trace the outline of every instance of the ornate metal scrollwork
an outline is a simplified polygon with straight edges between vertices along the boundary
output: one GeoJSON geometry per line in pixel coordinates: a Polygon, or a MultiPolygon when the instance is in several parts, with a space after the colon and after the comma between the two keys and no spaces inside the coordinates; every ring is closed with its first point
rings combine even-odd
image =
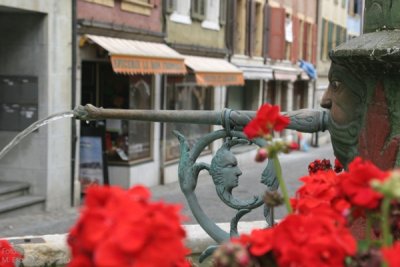
{"type": "MultiPolygon", "coordinates": [[[[242,132],[234,131],[220,130],[215,132],[210,133],[202,138],[190,148],[188,143],[183,135],[176,131],[174,132],[180,143],[181,154],[178,173],[179,179],[179,183],[194,216],[200,225],[216,242],[220,243],[228,239],[232,236],[238,235],[237,226],[241,218],[246,214],[259,207],[263,204],[263,196],[257,195],[245,200],[239,199],[232,194],[232,190],[239,185],[239,177],[242,173],[237,164],[236,156],[229,150],[234,146],[241,144],[255,144],[261,147],[264,146],[266,141],[262,139],[257,139],[250,142],[242,132]],[[229,233],[221,229],[216,223],[211,220],[203,210],[198,201],[195,191],[199,175],[201,170],[206,170],[213,180],[217,194],[223,203],[229,207],[236,210],[236,215],[232,218],[229,233]],[[202,150],[214,141],[222,138],[226,139],[212,159],[211,164],[200,162],[196,162],[202,150]]],[[[267,165],[263,172],[260,182],[266,185],[269,190],[277,190],[278,185],[272,161],[268,161],[267,165]]],[[[264,214],[268,225],[272,225],[272,217],[268,207],[264,207],[264,214]]]]}

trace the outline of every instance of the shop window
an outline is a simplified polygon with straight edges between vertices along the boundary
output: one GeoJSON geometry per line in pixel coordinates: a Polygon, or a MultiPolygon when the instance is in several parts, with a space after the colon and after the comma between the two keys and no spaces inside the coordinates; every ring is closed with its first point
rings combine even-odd
{"type": "MultiPolygon", "coordinates": [[[[172,84],[170,83],[167,89],[167,109],[172,110],[211,110],[213,101],[212,102],[213,87],[200,87],[193,85],[186,85],[172,84]]],[[[187,139],[190,145],[192,145],[199,139],[212,130],[210,125],[179,123],[166,123],[166,144],[165,157],[166,161],[169,161],[178,159],[180,155],[180,146],[176,137],[173,133],[173,130],[176,130],[183,134],[187,139]]],[[[211,148],[207,148],[205,152],[209,152],[211,148]]]]}
{"type": "MultiPolygon", "coordinates": [[[[82,62],[82,104],[89,103],[106,108],[127,109],[152,109],[152,99],[153,75],[136,75],[132,76],[118,75],[114,73],[110,64],[106,63],[82,62]]],[[[152,155],[152,137],[152,126],[151,122],[146,122],[126,120],[108,119],[105,122],[106,128],[105,139],[107,157],[109,164],[128,164],[143,160],[148,160],[152,155]]]]}
{"type": "Polygon", "coordinates": [[[24,129],[34,122],[38,120],[38,81],[37,77],[29,76],[8,76],[0,75],[0,130],[9,131],[20,131],[24,129]]]}
{"type": "Polygon", "coordinates": [[[227,92],[227,101],[226,106],[231,109],[236,110],[257,110],[259,103],[259,90],[260,80],[245,80],[245,86],[232,86],[228,87],[227,92]]]}
{"type": "Polygon", "coordinates": [[[265,103],[269,103],[273,105],[275,105],[277,102],[277,85],[276,87],[277,82],[275,81],[267,81],[269,82],[265,82],[264,87],[263,98],[263,102],[265,103]]]}
{"type": "MultiPolygon", "coordinates": [[[[120,120],[108,119],[106,122],[106,145],[109,157],[109,161],[114,162],[122,161],[129,162],[133,162],[139,160],[151,158],[151,136],[152,130],[150,122],[129,120],[120,120]]],[[[111,97],[112,101],[110,104],[112,108],[133,109],[142,110],[151,109],[152,105],[151,98],[151,88],[152,80],[151,76],[139,76],[133,76],[128,78],[128,84],[122,83],[115,83],[111,97]]]]}
{"type": "MultiPolygon", "coordinates": [[[[151,140],[150,138],[152,129],[151,128],[151,123],[143,121],[134,121],[130,120],[128,123],[128,137],[129,143],[128,150],[129,160],[133,161],[145,158],[149,158],[151,154],[151,140]]],[[[151,93],[151,78],[148,79],[148,81],[142,79],[136,82],[135,79],[131,78],[130,88],[129,93],[129,108],[143,110],[152,108],[151,93]]]]}
{"type": "Polygon", "coordinates": [[[308,90],[308,82],[306,81],[295,81],[293,85],[293,110],[304,109],[302,108],[307,108],[308,90]]]}

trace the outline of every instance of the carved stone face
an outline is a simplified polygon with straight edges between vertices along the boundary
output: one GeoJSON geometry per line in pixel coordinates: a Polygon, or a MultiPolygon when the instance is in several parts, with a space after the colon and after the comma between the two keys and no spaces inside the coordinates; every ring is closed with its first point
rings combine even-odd
{"type": "Polygon", "coordinates": [[[225,157],[221,159],[220,165],[221,167],[220,175],[221,174],[223,178],[223,184],[227,191],[232,191],[232,189],[238,186],[238,183],[239,177],[242,173],[238,166],[238,164],[235,156],[234,156],[232,152],[228,151],[224,154],[225,157]]]}
{"type": "Polygon", "coordinates": [[[330,110],[330,115],[333,121],[339,125],[346,125],[355,120],[360,116],[357,114],[356,110],[362,103],[362,99],[357,93],[352,90],[352,85],[348,79],[344,75],[351,75],[342,67],[333,63],[330,69],[329,74],[329,85],[323,97],[321,102],[321,106],[325,108],[330,110]]]}
{"type": "Polygon", "coordinates": [[[321,104],[322,107],[330,110],[330,115],[328,129],[331,135],[332,143],[335,155],[345,166],[358,154],[357,148],[361,125],[362,115],[365,110],[365,87],[358,77],[348,69],[338,64],[332,63],[329,73],[329,86],[322,99],[321,104]]]}
{"type": "Polygon", "coordinates": [[[231,192],[233,188],[237,187],[238,183],[239,177],[242,173],[238,166],[237,160],[233,153],[229,150],[225,148],[221,148],[213,159],[211,164],[212,172],[212,177],[216,186],[223,187],[224,191],[231,192]]]}

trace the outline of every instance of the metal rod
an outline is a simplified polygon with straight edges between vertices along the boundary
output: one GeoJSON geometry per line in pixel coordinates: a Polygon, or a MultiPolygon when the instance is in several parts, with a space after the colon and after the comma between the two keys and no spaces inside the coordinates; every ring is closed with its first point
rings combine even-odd
{"type": "MultiPolygon", "coordinates": [[[[256,111],[237,111],[226,109],[221,111],[201,110],[142,110],[120,109],[109,109],[99,108],[87,103],[85,106],[78,106],[74,111],[75,119],[86,120],[115,119],[160,122],[167,122],[197,124],[220,125],[226,128],[241,130],[250,120],[256,116],[256,111]]],[[[288,129],[296,130],[310,133],[319,131],[323,131],[327,128],[328,116],[327,111],[303,109],[303,110],[292,111],[284,114],[290,117],[290,123],[288,129]]]]}

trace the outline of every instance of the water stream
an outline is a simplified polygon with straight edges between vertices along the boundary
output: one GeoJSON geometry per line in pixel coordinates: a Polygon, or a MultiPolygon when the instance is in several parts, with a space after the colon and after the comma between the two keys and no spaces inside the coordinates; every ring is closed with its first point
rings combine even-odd
{"type": "Polygon", "coordinates": [[[0,152],[0,159],[6,154],[22,140],[31,133],[43,126],[46,125],[51,122],[64,118],[70,118],[74,117],[74,111],[72,110],[73,111],[62,112],[53,114],[43,119],[37,121],[32,124],[24,130],[15,136],[0,152]]]}

